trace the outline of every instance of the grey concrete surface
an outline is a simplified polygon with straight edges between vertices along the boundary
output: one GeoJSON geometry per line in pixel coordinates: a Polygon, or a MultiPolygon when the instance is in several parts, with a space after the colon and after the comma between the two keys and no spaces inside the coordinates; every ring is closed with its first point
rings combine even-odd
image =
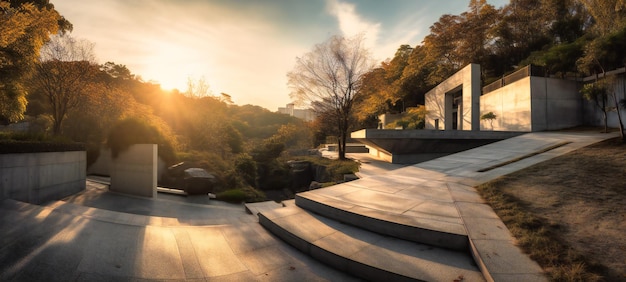
{"type": "MultiPolygon", "coordinates": [[[[71,197],[39,206],[6,199],[0,202],[0,281],[219,281],[353,281],[358,279],[342,271],[331,268],[316,259],[341,260],[341,256],[352,258],[345,266],[364,273],[371,273],[367,263],[380,263],[381,267],[405,275],[407,271],[430,267],[430,260],[417,263],[405,253],[413,243],[374,234],[355,227],[340,230],[336,224],[327,221],[326,228],[308,230],[308,219],[293,212],[291,226],[300,229],[303,237],[316,242],[310,253],[304,253],[280,240],[258,224],[258,217],[246,213],[243,206],[212,201],[206,197],[184,197],[158,194],[156,200],[111,193],[104,185],[88,181],[88,190],[71,197]],[[402,268],[386,264],[389,257],[413,265],[402,268]],[[362,243],[348,244],[339,243],[359,235],[362,243]],[[319,237],[320,232],[327,232],[326,237],[319,237]]],[[[543,279],[541,269],[517,248],[509,232],[477,194],[472,186],[616,135],[565,132],[561,133],[532,133],[413,166],[375,166],[360,180],[314,191],[318,196],[332,199],[337,203],[355,208],[359,214],[371,216],[400,214],[405,217],[436,219],[442,222],[461,222],[465,228],[475,262],[486,280],[505,281],[539,281],[543,279]],[[563,141],[572,141],[565,146],[484,172],[477,172],[483,168],[505,162],[563,141]],[[379,200],[394,201],[401,198],[397,205],[379,200]],[[456,215],[450,206],[456,207],[456,215]]],[[[286,214],[297,204],[292,200],[277,208],[286,214]]],[[[363,163],[365,170],[375,162],[369,159],[363,163]]],[[[435,274],[431,280],[437,280],[446,276],[435,274]]],[[[260,213],[273,213],[270,206],[260,213]]]]}
{"type": "Polygon", "coordinates": [[[300,253],[271,235],[258,224],[256,216],[245,213],[243,206],[226,204],[215,201],[206,204],[188,203],[163,199],[146,199],[107,192],[100,184],[88,182],[88,190],[63,201],[52,202],[45,206],[30,205],[12,200],[4,200],[0,204],[0,281],[210,281],[356,281],[353,277],[324,265],[317,261],[300,253]]]}
{"type": "Polygon", "coordinates": [[[483,277],[468,253],[452,251],[380,235],[341,223],[306,211],[298,206],[293,206],[259,214],[261,224],[303,252],[336,268],[367,280],[380,281],[408,281],[412,280],[423,281],[453,281],[459,277],[463,277],[468,281],[483,281],[483,277]]]}
{"type": "MultiPolygon", "coordinates": [[[[460,234],[469,241],[471,254],[487,280],[504,281],[545,281],[541,268],[517,247],[514,239],[506,227],[489,206],[485,204],[473,187],[479,184],[617,135],[586,132],[541,132],[530,133],[419,164],[397,168],[391,167],[386,171],[381,167],[372,168],[377,173],[366,175],[362,179],[296,195],[296,205],[316,213],[368,230],[422,243],[421,238],[410,239],[401,233],[415,234],[402,228],[406,225],[430,229],[445,234],[460,234]],[[405,224],[399,225],[398,220],[405,218],[412,220],[401,220],[405,224]],[[455,221],[463,232],[458,232],[455,221]],[[554,149],[545,152],[549,147],[554,149]],[[482,172],[486,168],[494,168],[482,172]]],[[[349,154],[354,159],[365,158],[362,167],[367,169],[371,163],[377,163],[367,154],[349,154]]],[[[309,224],[301,221],[302,226],[309,224]]],[[[432,241],[433,237],[425,236],[432,241]]]]}

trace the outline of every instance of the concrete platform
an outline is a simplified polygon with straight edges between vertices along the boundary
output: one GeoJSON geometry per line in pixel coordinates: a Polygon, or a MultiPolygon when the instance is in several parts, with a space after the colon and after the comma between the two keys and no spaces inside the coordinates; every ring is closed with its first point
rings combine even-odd
{"type": "Polygon", "coordinates": [[[370,150],[370,153],[374,154],[388,162],[396,164],[413,164],[434,159],[454,153],[474,148],[524,134],[520,132],[489,131],[437,130],[395,130],[373,129],[364,129],[350,133],[352,138],[368,146],[370,150]]]}
{"type": "MultiPolygon", "coordinates": [[[[487,281],[546,281],[542,269],[515,245],[515,240],[500,219],[475,191],[474,186],[588,145],[617,135],[613,134],[559,132],[530,133],[415,165],[407,166],[326,188],[310,191],[296,195],[296,205],[326,218],[335,220],[360,229],[415,242],[456,250],[465,250],[475,261],[487,281]],[[457,237],[452,241],[451,234],[457,237]]],[[[311,219],[312,223],[302,217],[299,226],[316,226],[318,219],[311,219]]],[[[278,222],[265,224],[288,230],[293,226],[278,222]]],[[[275,216],[273,212],[259,215],[271,222],[275,216]]],[[[349,156],[358,159],[358,153],[349,156]]],[[[269,227],[270,232],[277,228],[269,227]]],[[[380,172],[380,167],[375,169],[380,172]]]]}

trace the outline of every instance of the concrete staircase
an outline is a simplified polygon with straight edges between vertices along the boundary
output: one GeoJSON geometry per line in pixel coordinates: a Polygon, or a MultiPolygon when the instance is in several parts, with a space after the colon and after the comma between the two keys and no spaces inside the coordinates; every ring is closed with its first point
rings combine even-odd
{"type": "MultiPolygon", "coordinates": [[[[361,227],[369,221],[349,221],[341,216],[334,215],[338,220],[331,219],[326,216],[332,213],[333,207],[322,210],[315,210],[323,214],[317,214],[298,206],[290,206],[259,214],[259,223],[274,234],[304,253],[337,269],[363,279],[377,281],[484,281],[483,276],[474,263],[471,255],[467,252],[457,251],[402,239],[369,231],[361,227]]],[[[394,222],[381,221],[377,224],[380,231],[412,237],[404,232],[411,232],[411,229],[404,229],[394,222]]],[[[429,234],[427,241],[433,239],[429,234]]]]}
{"type": "Polygon", "coordinates": [[[262,210],[258,213],[260,224],[278,237],[308,255],[335,268],[366,280],[471,281],[547,281],[542,269],[516,246],[516,240],[495,212],[486,204],[473,187],[479,184],[608,138],[597,134],[559,133],[530,133],[470,150],[410,166],[400,168],[338,185],[297,194],[294,205],[262,210]]]}
{"type": "Polygon", "coordinates": [[[358,186],[361,182],[376,183],[378,178],[374,177],[307,192],[297,194],[294,205],[258,212],[259,223],[272,233],[306,254],[339,270],[367,280],[384,281],[485,281],[484,276],[476,265],[470,251],[469,241],[461,219],[446,191],[437,196],[431,191],[428,206],[432,208],[433,203],[439,207],[437,212],[419,215],[416,209],[422,201],[416,198],[407,200],[407,195],[401,194],[394,196],[388,193],[380,193],[358,186]]]}
{"type": "MultiPolygon", "coordinates": [[[[368,231],[409,241],[457,251],[466,251],[469,247],[467,235],[462,224],[454,216],[445,221],[441,221],[430,218],[419,218],[367,207],[361,203],[349,202],[316,193],[309,193],[296,194],[296,203],[299,207],[315,212],[331,219],[346,223],[368,231]]],[[[398,201],[403,200],[398,197],[398,201]]]]}

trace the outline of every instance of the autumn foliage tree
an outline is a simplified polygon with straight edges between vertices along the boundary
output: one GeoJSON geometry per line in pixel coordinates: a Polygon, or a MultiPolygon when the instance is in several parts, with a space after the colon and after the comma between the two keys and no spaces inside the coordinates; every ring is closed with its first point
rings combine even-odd
{"type": "Polygon", "coordinates": [[[39,50],[49,39],[50,35],[62,31],[72,30],[71,24],[60,15],[48,1],[4,1],[0,2],[0,121],[16,122],[22,119],[27,103],[26,97],[27,93],[26,82],[32,73],[34,65],[39,57],[39,50]]]}
{"type": "Polygon", "coordinates": [[[99,67],[94,61],[93,44],[89,42],[75,39],[69,35],[61,35],[52,37],[51,41],[42,48],[40,62],[36,64],[35,71],[32,82],[33,90],[42,93],[46,98],[53,121],[53,133],[57,135],[61,134],[62,124],[69,111],[79,106],[85,97],[88,86],[99,71],[99,67]]]}
{"type": "Polygon", "coordinates": [[[496,8],[485,0],[469,0],[468,10],[458,15],[444,14],[430,28],[430,33],[425,36],[423,42],[415,46],[401,45],[392,59],[384,62],[365,75],[360,107],[361,120],[373,114],[398,111],[397,101],[403,102],[402,108],[423,104],[425,93],[469,63],[476,63],[481,65],[483,83],[487,84],[523,66],[530,64],[543,66],[549,74],[564,77],[600,74],[626,65],[626,0],[562,0],[556,1],[534,0],[511,0],[504,6],[496,8]]]}

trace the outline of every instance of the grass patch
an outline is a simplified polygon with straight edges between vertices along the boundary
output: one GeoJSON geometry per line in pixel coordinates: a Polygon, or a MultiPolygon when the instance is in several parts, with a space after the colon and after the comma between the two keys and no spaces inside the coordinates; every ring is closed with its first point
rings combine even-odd
{"type": "Polygon", "coordinates": [[[505,184],[498,179],[476,187],[479,193],[492,207],[517,240],[518,246],[542,267],[552,281],[602,281],[602,277],[596,273],[602,266],[591,264],[581,255],[562,241],[556,232],[560,227],[556,225],[551,225],[545,220],[527,211],[521,201],[514,197],[501,192],[500,187],[505,184]]]}

